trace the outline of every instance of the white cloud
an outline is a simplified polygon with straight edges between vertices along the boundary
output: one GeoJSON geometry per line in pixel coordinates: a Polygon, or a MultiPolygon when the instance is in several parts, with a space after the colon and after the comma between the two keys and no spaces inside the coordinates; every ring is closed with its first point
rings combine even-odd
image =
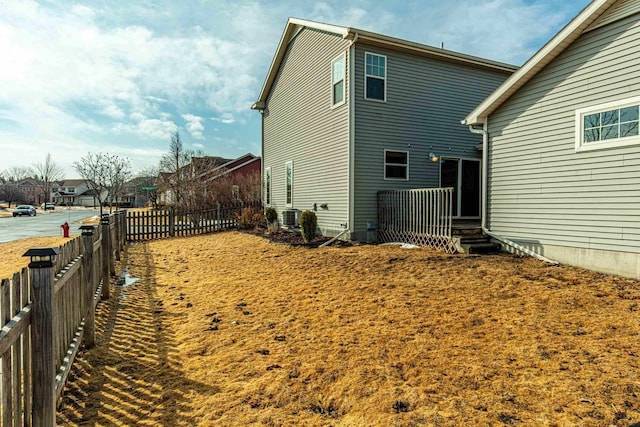
{"type": "MultiPolygon", "coordinates": [[[[115,141],[123,152],[152,143],[166,145],[181,119],[192,138],[203,139],[211,132],[220,138],[219,150],[234,149],[239,145],[228,135],[232,134],[245,145],[259,146],[259,115],[248,108],[258,95],[287,19],[291,16],[359,28],[436,46],[444,41],[446,48],[518,64],[525,60],[587,1],[543,0],[532,2],[528,0],[462,0],[409,2],[357,0],[349,4],[336,0],[305,2],[286,0],[275,2],[208,0],[195,6],[189,3],[158,0],[152,3],[85,1],[81,2],[20,0],[0,2],[0,50],[5,66],[0,67],[0,152],[0,170],[18,164],[49,150],[84,153],[115,141]],[[205,126],[208,117],[219,127],[205,126]]],[[[148,161],[144,156],[135,154],[131,160],[148,161]]]]}
{"type": "Polygon", "coordinates": [[[136,127],[139,133],[146,136],[159,139],[165,140],[169,140],[172,134],[176,132],[178,129],[177,125],[171,121],[156,119],[146,119],[139,122],[136,127]]]}
{"type": "MultiPolygon", "coordinates": [[[[210,119],[216,122],[219,122],[225,124],[232,124],[236,121],[234,115],[230,113],[225,113],[217,117],[211,117],[210,119]]],[[[218,128],[214,129],[217,130],[217,129],[218,128]]]]}
{"type": "Polygon", "coordinates": [[[189,132],[193,138],[200,139],[204,139],[202,132],[205,130],[204,126],[202,122],[204,117],[197,116],[192,114],[183,114],[182,116],[186,122],[186,127],[189,132]]]}

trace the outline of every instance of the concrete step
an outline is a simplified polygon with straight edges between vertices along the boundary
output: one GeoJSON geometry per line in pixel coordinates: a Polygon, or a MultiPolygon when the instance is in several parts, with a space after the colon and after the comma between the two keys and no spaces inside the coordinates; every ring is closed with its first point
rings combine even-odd
{"type": "Polygon", "coordinates": [[[501,251],[501,245],[496,243],[488,242],[484,242],[486,243],[465,244],[460,245],[465,249],[464,253],[471,254],[484,254],[497,253],[501,251]]]}

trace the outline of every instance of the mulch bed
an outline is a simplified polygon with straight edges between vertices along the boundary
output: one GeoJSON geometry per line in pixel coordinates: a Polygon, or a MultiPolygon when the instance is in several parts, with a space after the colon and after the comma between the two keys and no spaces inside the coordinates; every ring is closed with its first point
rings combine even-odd
{"type": "MultiPolygon", "coordinates": [[[[255,228],[257,229],[243,230],[244,232],[264,238],[273,243],[283,244],[287,244],[292,246],[317,247],[332,239],[329,237],[318,235],[310,242],[305,242],[300,231],[293,229],[294,230],[279,229],[275,231],[269,231],[264,228],[255,228]]],[[[332,244],[336,246],[349,246],[353,243],[337,240],[332,244]]]]}

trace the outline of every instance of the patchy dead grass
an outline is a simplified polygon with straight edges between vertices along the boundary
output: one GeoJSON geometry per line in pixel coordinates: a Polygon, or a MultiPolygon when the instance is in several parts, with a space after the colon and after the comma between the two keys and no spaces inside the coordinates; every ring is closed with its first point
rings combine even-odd
{"type": "Polygon", "coordinates": [[[60,425],[131,425],[202,426],[215,425],[394,426],[428,425],[625,426],[640,420],[639,282],[568,267],[552,267],[532,259],[503,255],[483,256],[447,255],[427,249],[409,250],[396,247],[296,248],[269,243],[258,237],[232,232],[206,236],[158,241],[129,247],[126,262],[131,274],[141,279],[131,286],[117,287],[110,300],[99,305],[97,348],[81,354],[59,411],[60,425]]]}

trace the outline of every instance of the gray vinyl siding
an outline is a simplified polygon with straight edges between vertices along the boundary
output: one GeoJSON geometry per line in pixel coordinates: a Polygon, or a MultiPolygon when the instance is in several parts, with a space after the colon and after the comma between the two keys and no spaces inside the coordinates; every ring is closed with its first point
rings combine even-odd
{"type": "Polygon", "coordinates": [[[636,14],[585,33],[489,117],[488,126],[490,138],[489,187],[489,228],[497,234],[543,251],[546,245],[640,253],[640,146],[575,152],[575,110],[640,96],[640,15],[636,14]]]}
{"type": "Polygon", "coordinates": [[[377,221],[377,192],[383,190],[439,187],[439,163],[430,162],[428,155],[432,152],[441,157],[479,159],[482,153],[474,147],[482,142],[481,137],[469,133],[468,128],[460,124],[460,120],[508,77],[509,73],[492,71],[398,52],[357,43],[355,57],[355,113],[354,210],[354,223],[350,228],[356,233],[355,238],[363,239],[367,222],[377,221]],[[364,64],[365,52],[387,55],[387,102],[364,100],[364,64]],[[409,181],[384,180],[384,149],[409,152],[409,181]]]}
{"type": "Polygon", "coordinates": [[[588,30],[594,29],[624,18],[632,14],[640,12],[640,3],[636,0],[619,0],[614,4],[590,26],[588,30]]]}
{"type": "Polygon", "coordinates": [[[348,43],[339,36],[304,27],[291,41],[266,104],[267,108],[264,114],[264,146],[263,157],[264,167],[272,167],[272,207],[276,208],[280,221],[285,208],[285,162],[293,161],[293,209],[311,210],[315,202],[318,207],[317,213],[319,227],[324,234],[333,234],[348,222],[348,203],[349,113],[348,86],[346,90],[346,104],[331,109],[332,92],[331,87],[331,61],[345,52],[346,86],[348,85],[348,43]],[[320,204],[327,204],[328,209],[321,209],[320,204]]]}

